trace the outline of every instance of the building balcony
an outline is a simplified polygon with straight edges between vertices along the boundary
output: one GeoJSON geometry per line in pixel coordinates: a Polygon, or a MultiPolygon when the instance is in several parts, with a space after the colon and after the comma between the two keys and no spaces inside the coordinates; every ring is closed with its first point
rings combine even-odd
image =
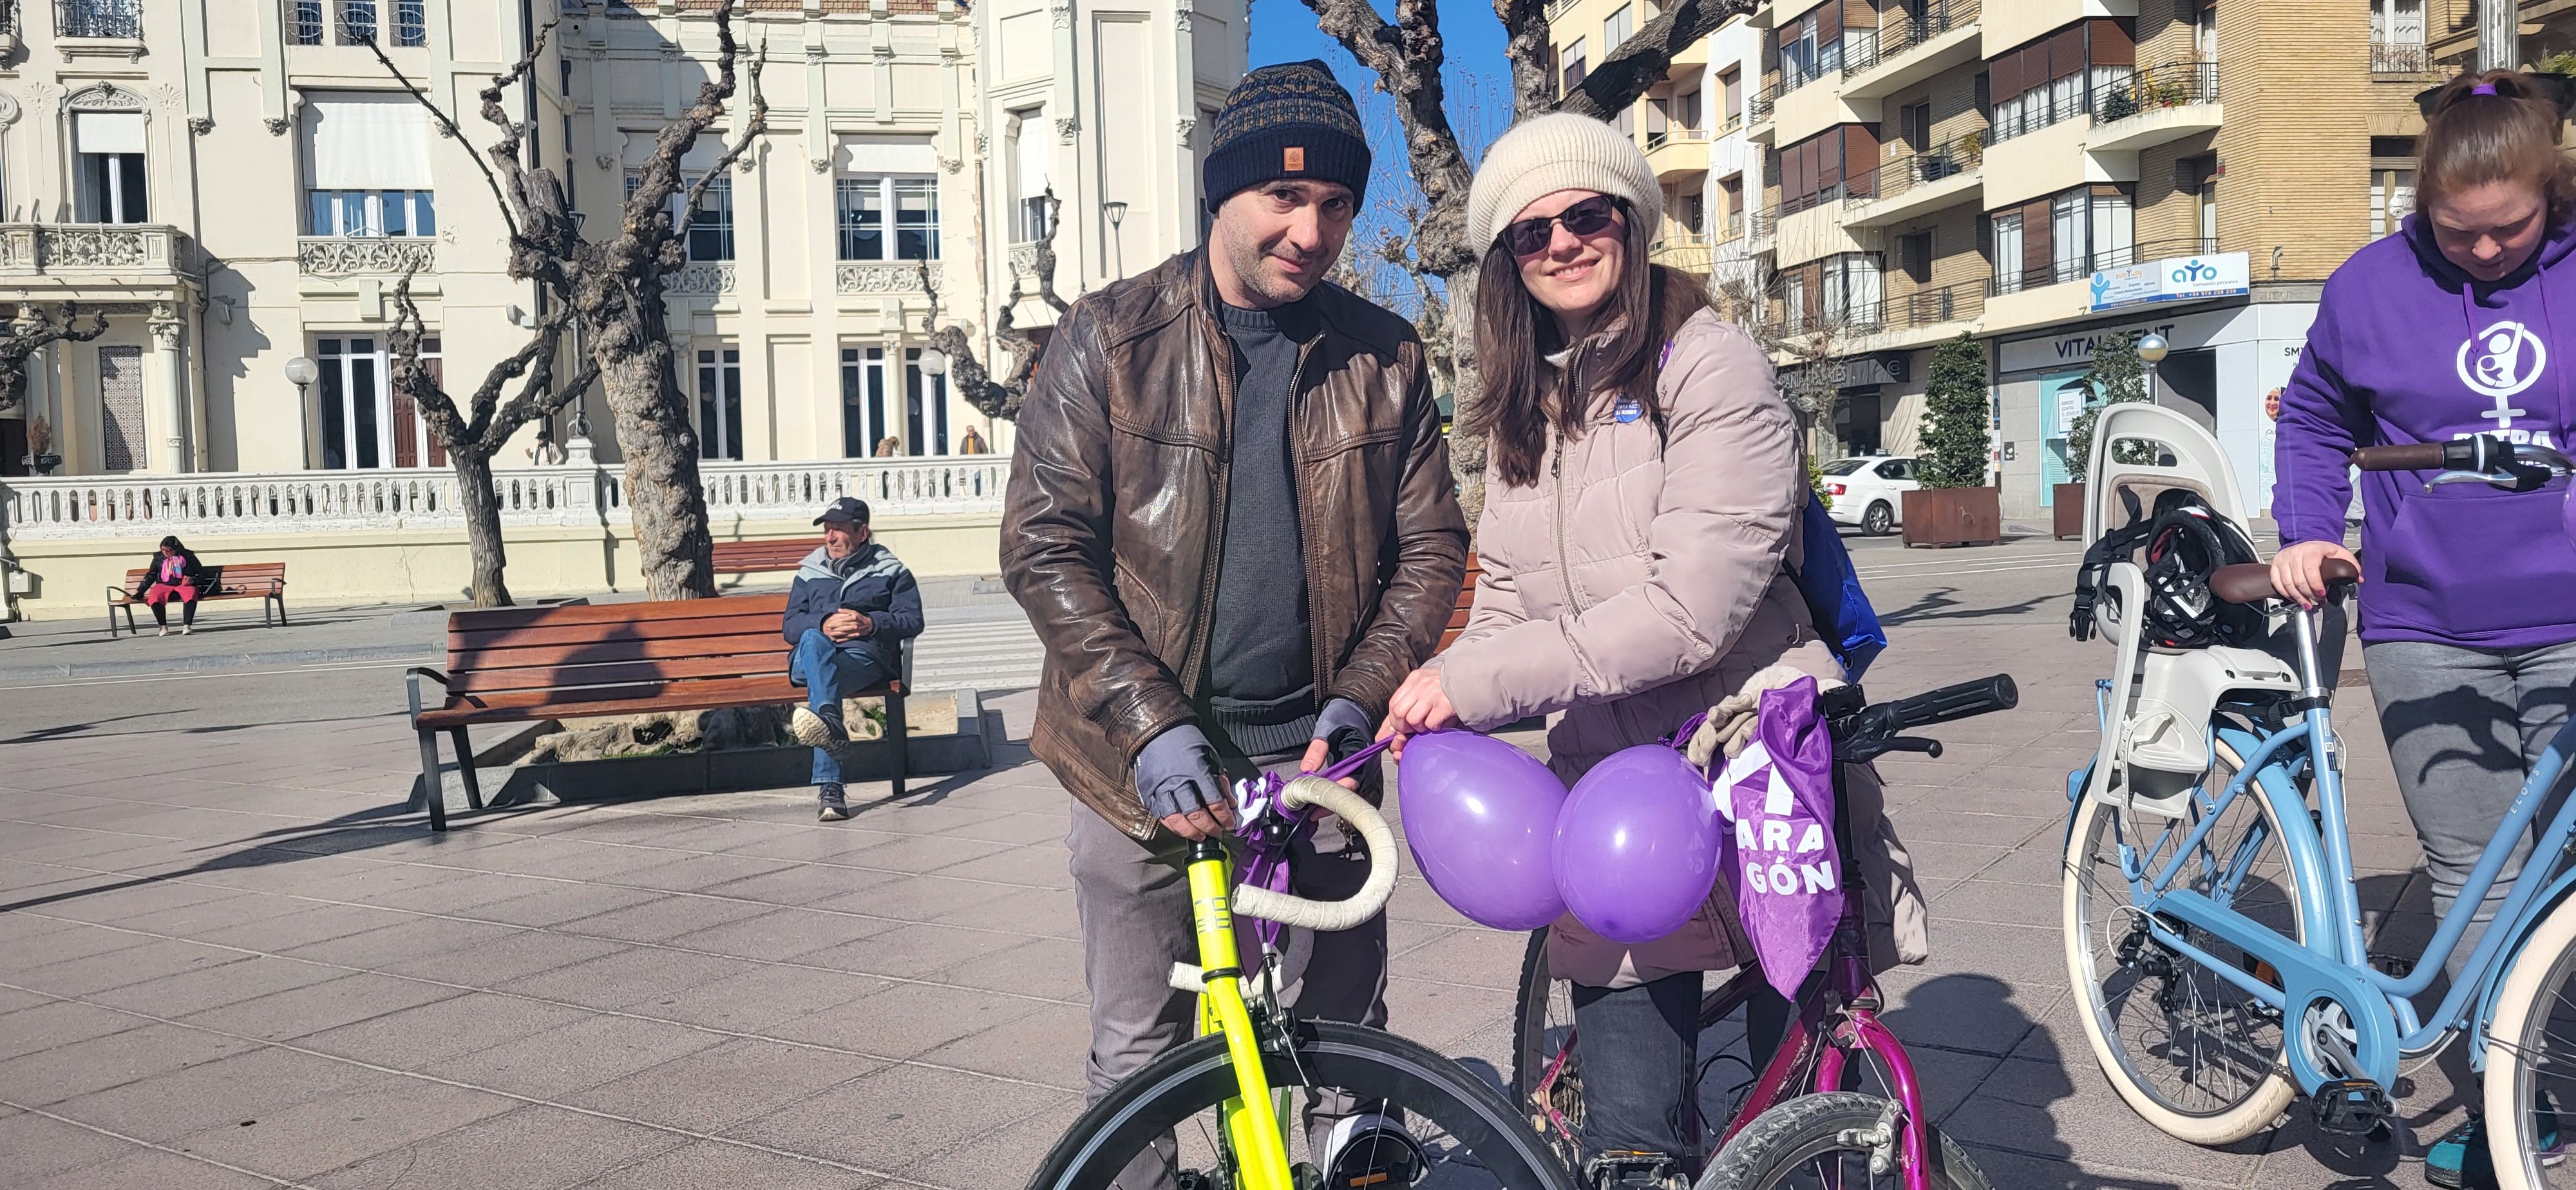
{"type": "Polygon", "coordinates": [[[1711,156],[1709,132],[1701,129],[1670,128],[1650,135],[1646,143],[1646,156],[1653,173],[1659,180],[1668,181],[1708,171],[1711,156]]]}
{"type": "Polygon", "coordinates": [[[2183,62],[2139,69],[2128,77],[2096,87],[2092,96],[2093,127],[2085,146],[2091,152],[2132,152],[2220,128],[2223,115],[2218,92],[2218,70],[2215,62],[2183,62]]]}
{"type": "Polygon", "coordinates": [[[1659,239],[1651,246],[1649,258],[1652,263],[1698,274],[1706,274],[1711,270],[1712,248],[1708,233],[1676,230],[1659,239]]]}
{"type": "Polygon", "coordinates": [[[872,295],[877,294],[900,295],[925,293],[941,284],[942,264],[935,261],[840,261],[835,267],[835,291],[841,294],[872,295]]]}
{"type": "Polygon", "coordinates": [[[1883,14],[1884,24],[1869,42],[1866,54],[1846,48],[1842,94],[1847,99],[1879,99],[1982,57],[1978,0],[1928,0],[1917,15],[1904,5],[1890,5],[1883,14]]]}
{"type": "Polygon", "coordinates": [[[435,254],[436,239],[423,237],[301,237],[297,243],[298,275],[311,278],[435,276],[438,272],[435,254]]]}
{"type": "Polygon", "coordinates": [[[1866,178],[1826,188],[1815,195],[1785,202],[1772,213],[1776,221],[1774,250],[1776,265],[1783,269],[1841,253],[1873,250],[1877,244],[1865,241],[1844,221],[1848,203],[1870,197],[1861,187],[1866,178]]]}
{"type": "Polygon", "coordinates": [[[663,292],[668,295],[713,296],[732,294],[736,287],[736,267],[732,261],[692,262],[663,277],[663,292]]]}
{"type": "Polygon", "coordinates": [[[138,41],[142,38],[140,0],[56,0],[56,36],[61,39],[91,41],[138,41]]]}
{"type": "Polygon", "coordinates": [[[2086,254],[2066,254],[2036,266],[2002,272],[1987,281],[1982,331],[1988,334],[2047,325],[2092,316],[2095,297],[2093,282],[2098,271],[2124,268],[2135,263],[2213,254],[2217,242],[2198,237],[2140,243],[2116,250],[2086,254]]]}
{"type": "Polygon", "coordinates": [[[43,290],[165,288],[195,279],[194,243],[173,226],[153,224],[95,225],[63,224],[0,224],[0,283],[22,294],[43,290]]]}
{"type": "Polygon", "coordinates": [[[2434,70],[2435,62],[2429,47],[2421,41],[2401,42],[2374,40],[2370,44],[2370,70],[2375,75],[2422,75],[2434,70]]]}
{"type": "Polygon", "coordinates": [[[1982,194],[1983,134],[1977,133],[1892,160],[1857,181],[1844,212],[1844,224],[1854,228],[1885,226],[1965,202],[1978,202],[1982,194]]]}

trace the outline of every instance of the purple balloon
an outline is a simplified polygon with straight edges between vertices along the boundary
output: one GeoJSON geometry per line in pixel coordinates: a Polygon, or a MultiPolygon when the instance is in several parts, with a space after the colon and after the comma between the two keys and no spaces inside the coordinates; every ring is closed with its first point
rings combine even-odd
{"type": "Polygon", "coordinates": [[[1716,880],[1724,834],[1709,792],[1709,782],[1671,747],[1650,744],[1627,748],[1601,761],[1576,783],[1560,814],[1552,854],[1562,900],[1581,923],[1608,940],[1633,945],[1663,937],[1682,927],[1705,903],[1716,880]]]}
{"type": "Polygon", "coordinates": [[[1416,863],[1438,896],[1465,916],[1489,928],[1529,931],[1558,919],[1565,911],[1549,856],[1566,792],[1562,783],[1546,766],[1507,742],[1466,731],[1442,731],[1408,739],[1398,766],[1398,794],[1405,834],[1416,863]]]}

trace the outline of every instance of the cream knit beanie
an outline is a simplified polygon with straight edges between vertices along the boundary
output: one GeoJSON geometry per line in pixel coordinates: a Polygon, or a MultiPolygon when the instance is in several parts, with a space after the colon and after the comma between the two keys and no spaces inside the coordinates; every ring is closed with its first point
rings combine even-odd
{"type": "Polygon", "coordinates": [[[1571,189],[1591,190],[1625,199],[1650,232],[1659,226],[1664,198],[1644,155],[1631,139],[1601,120],[1573,113],[1553,113],[1514,126],[1489,147],[1472,182],[1467,219],[1471,247],[1480,255],[1490,247],[1506,223],[1532,202],[1554,192],[1571,189]]]}

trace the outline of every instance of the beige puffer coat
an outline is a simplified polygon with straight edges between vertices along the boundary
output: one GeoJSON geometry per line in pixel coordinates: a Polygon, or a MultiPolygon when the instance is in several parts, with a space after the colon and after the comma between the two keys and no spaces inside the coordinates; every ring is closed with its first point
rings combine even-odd
{"type": "MultiPolygon", "coordinates": [[[[1779,394],[1770,362],[1742,329],[1703,309],[1678,328],[1662,362],[1655,389],[1668,420],[1665,440],[1647,416],[1620,422],[1613,395],[1597,394],[1585,434],[1570,443],[1550,438],[1534,487],[1505,487],[1491,470],[1476,544],[1483,567],[1468,627],[1452,647],[1430,663],[1462,721],[1488,729],[1533,714],[1562,712],[1549,731],[1552,769],[1570,784],[1612,752],[1667,736],[1772,664],[1839,679],[1840,670],[1782,565],[1800,562],[1799,519],[1807,497],[1794,416],[1779,394]]],[[[1699,914],[1673,935],[1632,948],[1601,939],[1566,915],[1552,930],[1551,963],[1556,975],[1590,986],[1624,987],[1683,971],[1728,969],[1750,955],[1723,880],[1699,914]]],[[[1854,822],[1871,824],[1861,849],[1874,957],[1880,967],[1929,957],[1925,909],[1905,851],[1885,820],[1876,775],[1861,767],[1846,775],[1854,822]]]]}

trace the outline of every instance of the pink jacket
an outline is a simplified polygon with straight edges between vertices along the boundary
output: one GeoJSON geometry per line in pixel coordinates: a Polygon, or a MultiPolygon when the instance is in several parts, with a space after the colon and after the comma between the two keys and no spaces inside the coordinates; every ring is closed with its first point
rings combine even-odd
{"type": "MultiPolygon", "coordinates": [[[[1559,712],[1548,733],[1552,769],[1570,784],[1612,752],[1668,735],[1769,666],[1781,663],[1821,677],[1841,677],[1784,565],[1800,561],[1799,522],[1807,491],[1795,420],[1777,388],[1772,365],[1746,332],[1704,309],[1675,333],[1655,384],[1669,435],[1661,441],[1650,417],[1619,421],[1611,395],[1597,395],[1586,433],[1570,443],[1550,439],[1534,487],[1508,488],[1490,470],[1476,544],[1482,568],[1468,627],[1431,665],[1464,723],[1488,729],[1526,716],[1559,712]]],[[[1677,972],[1729,968],[1748,955],[1723,881],[1699,914],[1674,935],[1632,948],[1607,942],[1566,916],[1552,931],[1551,964],[1558,976],[1591,986],[1623,987],[1677,972]]],[[[1928,957],[1924,908],[1905,852],[1884,819],[1875,775],[1862,768],[1847,775],[1855,822],[1875,826],[1861,851],[1870,893],[1873,950],[1881,966],[1928,957]]]]}

